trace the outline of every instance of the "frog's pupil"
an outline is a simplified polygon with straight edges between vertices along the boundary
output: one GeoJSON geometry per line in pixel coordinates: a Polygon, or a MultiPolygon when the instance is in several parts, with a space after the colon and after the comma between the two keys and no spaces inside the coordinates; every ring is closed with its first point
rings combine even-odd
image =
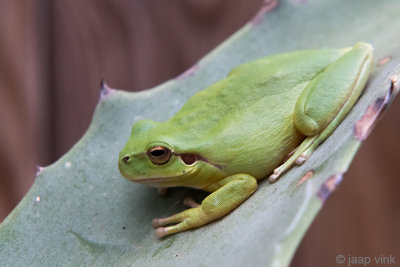
{"type": "Polygon", "coordinates": [[[165,154],[165,151],[163,150],[155,150],[151,151],[151,153],[152,155],[157,157],[161,156],[165,154]]]}

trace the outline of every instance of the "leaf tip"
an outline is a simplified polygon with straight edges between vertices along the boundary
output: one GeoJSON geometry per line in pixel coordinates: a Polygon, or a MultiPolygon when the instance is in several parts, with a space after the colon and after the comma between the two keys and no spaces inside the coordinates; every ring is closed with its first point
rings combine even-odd
{"type": "Polygon", "coordinates": [[[399,92],[400,88],[399,77],[396,75],[394,75],[390,78],[391,82],[390,93],[392,98],[399,92]]]}
{"type": "Polygon", "coordinates": [[[337,187],[341,182],[343,177],[343,173],[339,173],[337,174],[331,175],[320,187],[317,193],[317,196],[321,201],[323,204],[331,194],[337,187]]]}
{"type": "Polygon", "coordinates": [[[181,80],[186,79],[186,78],[191,76],[198,70],[199,66],[199,64],[197,63],[195,64],[191,67],[175,78],[177,80],[181,80]]]}
{"type": "Polygon", "coordinates": [[[105,100],[108,96],[114,93],[115,93],[116,90],[108,86],[108,85],[104,80],[104,78],[102,78],[100,84],[100,95],[99,102],[101,102],[105,100]]]}
{"type": "Polygon", "coordinates": [[[36,168],[36,172],[35,176],[36,178],[44,171],[45,167],[44,167],[37,165],[36,168]]]}
{"type": "Polygon", "coordinates": [[[254,26],[260,24],[260,23],[265,15],[267,13],[272,10],[278,6],[278,0],[264,0],[262,3],[261,7],[255,16],[251,19],[250,24],[254,26]]]}
{"type": "Polygon", "coordinates": [[[353,133],[357,140],[364,141],[369,135],[371,131],[381,117],[388,105],[392,100],[395,95],[399,92],[400,85],[399,84],[399,77],[395,75],[390,78],[390,87],[385,95],[375,100],[373,104],[369,105],[365,113],[354,125],[353,129],[353,133]]]}

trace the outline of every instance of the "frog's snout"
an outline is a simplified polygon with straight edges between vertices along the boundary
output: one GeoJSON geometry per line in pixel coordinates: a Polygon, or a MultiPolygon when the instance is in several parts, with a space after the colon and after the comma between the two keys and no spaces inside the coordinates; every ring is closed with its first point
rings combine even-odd
{"type": "Polygon", "coordinates": [[[121,174],[126,177],[127,173],[131,167],[130,164],[133,160],[133,158],[131,155],[127,154],[123,155],[120,155],[118,162],[118,168],[121,174]]]}

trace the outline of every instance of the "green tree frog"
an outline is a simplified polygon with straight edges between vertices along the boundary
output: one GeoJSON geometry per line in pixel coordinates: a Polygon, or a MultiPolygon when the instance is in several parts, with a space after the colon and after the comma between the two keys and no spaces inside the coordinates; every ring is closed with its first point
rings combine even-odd
{"type": "Polygon", "coordinates": [[[211,193],[199,204],[190,201],[192,208],[169,217],[153,219],[153,225],[159,237],[202,226],[227,214],[237,207],[257,190],[257,181],[269,175],[269,181],[274,182],[294,164],[302,164],[323,141],[328,138],[352,108],[365,86],[373,64],[372,45],[360,42],[351,47],[340,49],[305,50],[274,55],[244,64],[233,69],[228,76],[196,94],[171,118],[164,122],[141,120],[134,124],[129,139],[119,155],[118,167],[123,176],[132,181],[160,188],[183,186],[204,190],[211,193]]]}

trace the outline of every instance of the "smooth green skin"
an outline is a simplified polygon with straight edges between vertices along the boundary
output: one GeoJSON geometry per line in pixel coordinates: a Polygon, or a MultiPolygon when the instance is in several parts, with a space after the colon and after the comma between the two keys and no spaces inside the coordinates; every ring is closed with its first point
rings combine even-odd
{"type": "Polygon", "coordinates": [[[139,121],[133,126],[130,139],[120,153],[118,165],[120,171],[127,179],[159,188],[181,186],[186,186],[212,192],[200,205],[191,200],[186,201],[192,208],[172,216],[152,220],[158,237],[201,226],[226,215],[247,199],[257,188],[257,181],[272,173],[269,179],[272,183],[295,163],[302,164],[310,155],[336,128],[352,108],[364,88],[372,67],[372,47],[365,43],[357,43],[353,47],[342,49],[306,50],[275,55],[241,65],[232,70],[227,77],[193,96],[172,118],[165,122],[158,122],[147,120],[139,121]],[[154,164],[149,158],[147,151],[156,146],[161,146],[171,149],[171,156],[165,164],[154,164]],[[193,159],[190,163],[187,159],[188,155],[193,159]],[[186,157],[186,163],[181,159],[186,157]],[[175,225],[163,227],[169,224],[175,225]]]}

